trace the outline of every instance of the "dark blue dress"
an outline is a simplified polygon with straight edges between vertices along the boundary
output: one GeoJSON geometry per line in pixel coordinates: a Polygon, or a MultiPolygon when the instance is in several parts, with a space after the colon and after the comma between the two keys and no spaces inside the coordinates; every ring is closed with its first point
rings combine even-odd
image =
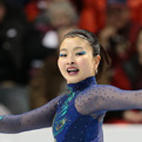
{"type": "Polygon", "coordinates": [[[80,114],[76,109],[75,104],[76,97],[87,88],[93,86],[91,85],[96,85],[96,81],[94,77],[90,77],[90,78],[76,84],[68,84],[67,89],[67,95],[66,95],[60,100],[58,105],[57,108],[56,114],[54,118],[53,127],[53,133],[55,138],[57,142],[101,142],[102,140],[102,127],[103,117],[106,111],[101,111],[95,116],[98,116],[94,118],[93,116],[89,115],[80,114]]]}
{"type": "Polygon", "coordinates": [[[95,77],[90,77],[80,82],[73,84],[67,84],[67,94],[58,97],[54,99],[45,105],[39,108],[23,114],[19,115],[8,115],[0,117],[0,133],[16,133],[36,129],[48,127],[52,126],[55,142],[103,142],[103,138],[102,127],[103,119],[107,111],[115,110],[138,109],[142,109],[142,90],[132,91],[128,91],[119,89],[115,87],[108,85],[98,85],[96,82],[95,77]]]}

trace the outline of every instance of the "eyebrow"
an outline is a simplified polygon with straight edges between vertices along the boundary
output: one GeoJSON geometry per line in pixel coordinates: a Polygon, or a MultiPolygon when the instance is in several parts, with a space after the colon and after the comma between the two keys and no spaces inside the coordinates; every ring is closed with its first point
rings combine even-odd
{"type": "Polygon", "coordinates": [[[83,47],[75,47],[74,50],[81,49],[83,49],[83,47]]]}
{"type": "MultiPolygon", "coordinates": [[[[83,47],[75,47],[73,50],[83,49],[83,47]]],[[[65,48],[63,48],[59,51],[67,51],[67,49],[65,48]]]]}
{"type": "Polygon", "coordinates": [[[67,51],[67,49],[63,48],[58,51],[67,51]]]}

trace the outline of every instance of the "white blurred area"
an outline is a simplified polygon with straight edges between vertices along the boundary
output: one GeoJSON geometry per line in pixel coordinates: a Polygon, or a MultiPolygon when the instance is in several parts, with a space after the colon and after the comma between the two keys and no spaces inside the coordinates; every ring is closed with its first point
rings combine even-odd
{"type": "MultiPolygon", "coordinates": [[[[104,142],[142,142],[142,127],[139,123],[139,125],[105,125],[107,124],[103,125],[104,137],[104,142]]],[[[52,129],[50,128],[44,128],[46,129],[42,129],[31,131],[26,132],[18,134],[0,134],[0,142],[34,142],[54,142],[52,133],[52,129]]]]}

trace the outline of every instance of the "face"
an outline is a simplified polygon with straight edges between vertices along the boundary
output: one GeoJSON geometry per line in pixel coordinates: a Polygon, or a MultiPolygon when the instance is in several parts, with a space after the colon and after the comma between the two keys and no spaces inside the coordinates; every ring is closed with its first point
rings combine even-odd
{"type": "Polygon", "coordinates": [[[113,26],[117,29],[119,30],[120,29],[124,28],[129,21],[130,17],[129,18],[130,13],[129,15],[129,9],[125,7],[121,7],[117,8],[108,8],[108,14],[107,12],[108,16],[108,20],[107,18],[108,22],[108,24],[109,24],[113,26]]]}
{"type": "Polygon", "coordinates": [[[59,53],[58,64],[60,71],[63,76],[67,81],[67,83],[76,83],[81,81],[91,76],[95,76],[95,72],[98,67],[100,60],[100,56],[98,55],[94,57],[93,54],[93,50],[88,41],[79,37],[70,37],[65,39],[64,39],[62,43],[61,44],[59,53]]]}
{"type": "Polygon", "coordinates": [[[67,15],[64,11],[60,9],[55,9],[57,10],[52,11],[50,21],[52,25],[52,26],[57,28],[70,25],[71,21],[71,18],[68,16],[67,15]]]}

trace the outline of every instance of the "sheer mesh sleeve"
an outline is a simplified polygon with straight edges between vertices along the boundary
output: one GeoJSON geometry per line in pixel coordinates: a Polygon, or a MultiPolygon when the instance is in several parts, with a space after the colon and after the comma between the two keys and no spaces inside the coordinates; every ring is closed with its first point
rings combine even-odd
{"type": "Polygon", "coordinates": [[[52,124],[53,119],[56,111],[56,106],[62,96],[59,96],[51,101],[45,105],[39,108],[20,115],[10,115],[0,116],[0,132],[3,133],[16,133],[29,130],[37,129],[51,126],[52,124]]]}
{"type": "Polygon", "coordinates": [[[119,89],[115,87],[108,85],[95,85],[85,90],[85,91],[78,95],[75,101],[75,105],[78,111],[83,114],[90,114],[94,112],[103,111],[119,110],[134,109],[142,109],[142,90],[132,91],[128,91],[119,89]]]}

